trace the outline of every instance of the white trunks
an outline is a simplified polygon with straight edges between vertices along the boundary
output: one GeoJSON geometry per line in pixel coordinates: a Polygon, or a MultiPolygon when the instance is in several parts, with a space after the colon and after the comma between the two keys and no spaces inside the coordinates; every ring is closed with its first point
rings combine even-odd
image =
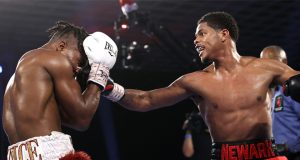
{"type": "Polygon", "coordinates": [[[44,136],[34,137],[17,143],[9,146],[8,149],[7,160],[57,160],[67,154],[71,152],[73,153],[74,149],[71,141],[71,137],[69,135],[54,131],[48,136],[44,136]]]}

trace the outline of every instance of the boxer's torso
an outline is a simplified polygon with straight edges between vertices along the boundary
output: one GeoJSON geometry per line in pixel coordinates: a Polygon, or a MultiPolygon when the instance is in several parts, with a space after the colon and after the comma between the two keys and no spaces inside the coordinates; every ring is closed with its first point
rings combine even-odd
{"type": "Polygon", "coordinates": [[[271,118],[268,108],[270,101],[267,92],[270,84],[273,80],[276,72],[269,71],[261,64],[250,58],[246,58],[238,65],[230,71],[222,70],[223,69],[216,70],[209,68],[203,72],[193,73],[193,81],[190,82],[189,88],[193,88],[193,92],[201,96],[198,106],[209,128],[213,141],[228,141],[247,140],[261,138],[268,138],[272,137],[271,128],[271,118]]]}
{"type": "Polygon", "coordinates": [[[3,120],[3,126],[11,144],[36,136],[49,135],[53,131],[61,131],[61,126],[58,107],[53,90],[53,83],[50,75],[47,71],[47,65],[46,61],[49,61],[49,57],[47,57],[47,53],[44,53],[39,50],[33,50],[23,56],[19,62],[14,75],[13,75],[8,83],[4,97],[3,120]]]}

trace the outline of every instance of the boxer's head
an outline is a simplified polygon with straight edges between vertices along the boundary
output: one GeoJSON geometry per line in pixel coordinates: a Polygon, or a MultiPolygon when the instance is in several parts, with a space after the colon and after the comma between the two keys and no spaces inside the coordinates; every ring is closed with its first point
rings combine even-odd
{"type": "Polygon", "coordinates": [[[82,44],[84,39],[88,36],[88,33],[81,27],[79,27],[64,21],[58,21],[54,26],[48,29],[48,31],[50,34],[50,40],[56,49],[58,51],[59,51],[63,54],[69,59],[73,66],[74,73],[76,73],[77,74],[80,70],[85,69],[88,65],[88,60],[83,48],[82,44]]]}
{"type": "Polygon", "coordinates": [[[236,22],[234,18],[229,14],[225,12],[210,12],[201,17],[198,22],[197,25],[196,33],[195,34],[196,38],[194,42],[196,46],[196,48],[202,61],[207,59],[211,59],[212,57],[207,53],[214,53],[218,52],[222,50],[223,46],[229,43],[233,43],[237,41],[238,39],[239,34],[239,30],[236,22]]]}
{"type": "Polygon", "coordinates": [[[215,30],[221,30],[225,29],[228,30],[231,37],[233,41],[237,42],[239,35],[239,28],[238,28],[236,20],[233,17],[233,16],[228,13],[224,12],[211,12],[206,14],[200,18],[197,24],[198,24],[206,22],[208,26],[214,29],[215,30]]]}
{"type": "Polygon", "coordinates": [[[263,49],[260,54],[260,58],[267,58],[277,60],[286,64],[287,64],[287,59],[285,51],[279,46],[273,45],[269,46],[268,46],[263,49]]]}
{"type": "Polygon", "coordinates": [[[86,87],[86,84],[90,68],[87,57],[85,53],[82,45],[84,40],[88,35],[88,33],[81,27],[79,27],[64,21],[58,21],[54,26],[48,29],[48,31],[50,34],[50,43],[52,43],[54,47],[68,58],[72,64],[73,68],[74,75],[76,75],[76,79],[79,83],[83,91],[86,87]]]}

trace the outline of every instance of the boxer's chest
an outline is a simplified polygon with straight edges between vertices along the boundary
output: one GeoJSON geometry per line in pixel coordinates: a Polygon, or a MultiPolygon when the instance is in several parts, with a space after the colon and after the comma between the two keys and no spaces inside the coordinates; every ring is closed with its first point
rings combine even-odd
{"type": "Polygon", "coordinates": [[[211,78],[211,80],[206,82],[207,84],[202,90],[202,96],[206,101],[210,102],[215,105],[219,106],[229,107],[235,106],[239,108],[248,107],[260,104],[265,102],[269,84],[271,83],[272,79],[268,74],[262,73],[258,71],[249,71],[245,72],[241,72],[232,76],[222,76],[211,78]]]}

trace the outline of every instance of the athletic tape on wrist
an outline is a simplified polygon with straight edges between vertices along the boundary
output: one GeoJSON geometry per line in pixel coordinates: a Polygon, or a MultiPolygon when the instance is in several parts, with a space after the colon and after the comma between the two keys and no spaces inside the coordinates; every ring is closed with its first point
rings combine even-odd
{"type": "Polygon", "coordinates": [[[98,84],[104,88],[106,86],[107,80],[109,76],[109,69],[108,67],[98,63],[92,63],[91,68],[89,75],[88,81],[91,81],[98,84]]]}
{"type": "Polygon", "coordinates": [[[114,83],[114,87],[112,91],[106,96],[105,97],[110,100],[114,102],[116,102],[120,100],[124,95],[125,94],[125,90],[124,87],[116,83],[114,83]]]}

